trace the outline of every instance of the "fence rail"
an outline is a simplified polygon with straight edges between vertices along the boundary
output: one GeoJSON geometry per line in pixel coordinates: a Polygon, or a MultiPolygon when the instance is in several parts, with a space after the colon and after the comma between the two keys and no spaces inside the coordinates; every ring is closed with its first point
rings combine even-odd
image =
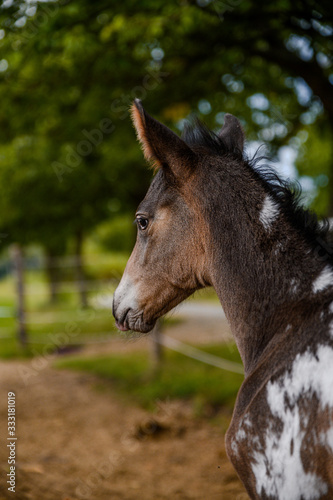
{"type": "Polygon", "coordinates": [[[158,341],[163,345],[170,349],[182,354],[188,357],[212,366],[228,371],[235,373],[244,374],[244,370],[241,364],[224,359],[206,352],[166,335],[161,335],[158,341]]]}

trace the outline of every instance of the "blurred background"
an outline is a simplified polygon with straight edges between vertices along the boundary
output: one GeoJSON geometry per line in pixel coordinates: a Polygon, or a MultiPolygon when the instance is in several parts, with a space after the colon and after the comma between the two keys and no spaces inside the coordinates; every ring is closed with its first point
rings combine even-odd
{"type": "MultiPolygon", "coordinates": [[[[301,183],[304,204],[315,209],[320,216],[333,216],[333,75],[332,58],[333,10],[332,1],[289,0],[264,1],[260,0],[96,1],[78,0],[36,1],[3,0],[0,9],[0,323],[1,391],[0,468],[7,471],[6,429],[7,391],[18,391],[19,462],[17,468],[18,499],[183,499],[248,498],[227,460],[223,441],[242,376],[242,366],[219,303],[212,289],[201,293],[167,318],[149,338],[125,339],[115,328],[110,308],[114,289],[118,283],[135,240],[134,213],[152,178],[152,171],[147,168],[128,114],[132,99],[140,98],[148,112],[180,134],[186,120],[196,115],[216,131],[223,125],[225,112],[238,116],[247,134],[247,154],[251,157],[260,145],[281,177],[301,183]]],[[[4,480],[0,487],[0,498],[11,498],[4,480]]]]}

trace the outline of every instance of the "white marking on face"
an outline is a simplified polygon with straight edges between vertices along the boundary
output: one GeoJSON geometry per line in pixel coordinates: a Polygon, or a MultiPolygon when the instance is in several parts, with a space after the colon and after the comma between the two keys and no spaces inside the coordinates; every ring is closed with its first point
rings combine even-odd
{"type": "MultiPolygon", "coordinates": [[[[309,352],[297,356],[293,364],[291,372],[287,373],[275,382],[267,383],[267,402],[274,417],[278,418],[284,427],[277,429],[276,422],[271,422],[265,436],[265,447],[254,447],[252,469],[256,479],[256,490],[260,496],[263,490],[267,496],[285,500],[289,499],[298,500],[302,499],[315,500],[328,492],[328,486],[324,481],[313,473],[305,472],[301,457],[302,442],[305,435],[304,429],[308,423],[303,413],[301,417],[298,401],[301,396],[311,398],[316,394],[322,410],[328,407],[333,408],[333,393],[332,389],[333,367],[333,350],[327,346],[319,346],[315,356],[309,352]]],[[[329,435],[330,443],[333,436],[329,435]]]]}
{"type": "Polygon", "coordinates": [[[121,319],[124,313],[129,309],[137,310],[138,306],[137,301],[138,293],[137,295],[137,290],[128,273],[125,271],[119,284],[114,294],[114,308],[118,318],[121,319]]]}
{"type": "Polygon", "coordinates": [[[322,291],[333,284],[333,271],[330,266],[326,266],[315,280],[313,283],[312,288],[313,292],[316,293],[322,291]]]}
{"type": "Polygon", "coordinates": [[[333,314],[333,303],[332,301],[329,307],[329,312],[333,314]]]}
{"type": "Polygon", "coordinates": [[[271,225],[277,217],[279,213],[279,208],[278,204],[274,201],[270,195],[267,195],[264,201],[259,217],[260,222],[262,223],[266,230],[270,229],[271,225]]]}

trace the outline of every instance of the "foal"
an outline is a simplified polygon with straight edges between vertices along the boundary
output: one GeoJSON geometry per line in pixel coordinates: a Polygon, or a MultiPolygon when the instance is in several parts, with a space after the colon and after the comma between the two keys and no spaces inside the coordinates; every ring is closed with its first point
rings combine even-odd
{"type": "Polygon", "coordinates": [[[118,329],[146,332],[152,329],[157,319],[200,288],[213,286],[219,297],[232,331],[244,364],[245,379],[238,395],[231,424],[226,436],[227,454],[252,499],[308,500],[333,499],[333,265],[323,230],[310,214],[297,206],[294,195],[270,174],[254,168],[243,156],[244,135],[238,119],[226,114],[224,125],[217,136],[198,122],[195,128],[187,128],[181,138],[146,113],[138,99],[132,106],[133,121],[146,158],[153,163],[157,171],[145,198],[137,209],[136,219],[138,230],[137,241],[114,297],[113,311],[118,329]]]}

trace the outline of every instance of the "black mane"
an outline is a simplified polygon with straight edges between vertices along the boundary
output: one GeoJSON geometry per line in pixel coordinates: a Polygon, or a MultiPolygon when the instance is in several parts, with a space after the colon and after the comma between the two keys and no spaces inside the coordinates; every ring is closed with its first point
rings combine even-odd
{"type": "Polygon", "coordinates": [[[329,235],[329,223],[326,219],[319,221],[317,215],[311,210],[307,209],[302,206],[302,190],[298,181],[291,182],[281,179],[277,173],[270,167],[266,164],[263,166],[258,164],[263,160],[269,160],[268,156],[259,156],[258,152],[260,147],[251,159],[245,158],[240,150],[230,150],[224,140],[212,131],[202,122],[197,117],[190,123],[186,123],[182,135],[182,139],[191,147],[203,148],[214,154],[223,156],[227,155],[231,155],[236,159],[243,161],[250,168],[253,173],[265,186],[279,204],[285,214],[296,230],[302,233],[318,250],[318,255],[329,260],[333,263],[333,249],[331,245],[333,242],[333,235],[329,235]]]}
{"type": "Polygon", "coordinates": [[[230,149],[222,138],[211,130],[202,122],[198,118],[194,118],[191,123],[187,122],[184,127],[184,129],[181,137],[188,146],[193,147],[197,147],[206,149],[212,153],[219,155],[231,154],[240,159],[242,158],[242,152],[237,149],[230,149]]]}
{"type": "Polygon", "coordinates": [[[329,223],[327,219],[319,220],[317,214],[310,209],[305,208],[302,204],[302,188],[298,181],[283,180],[272,168],[266,165],[257,165],[263,159],[267,160],[267,157],[258,156],[257,152],[251,160],[244,160],[252,170],[268,188],[270,192],[278,203],[287,218],[296,230],[304,235],[307,241],[314,245],[318,253],[324,260],[329,259],[333,264],[333,248],[331,248],[329,229],[329,223]]]}

